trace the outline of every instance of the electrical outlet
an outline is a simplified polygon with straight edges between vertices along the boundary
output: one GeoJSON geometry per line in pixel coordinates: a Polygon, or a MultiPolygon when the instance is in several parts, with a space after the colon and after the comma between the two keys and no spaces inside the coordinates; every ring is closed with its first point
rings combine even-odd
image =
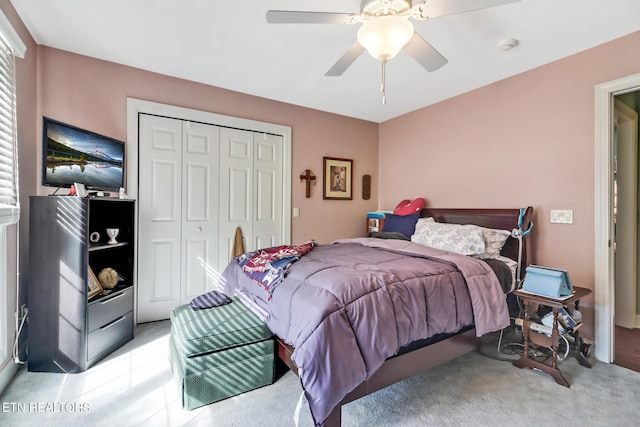
{"type": "Polygon", "coordinates": [[[570,224],[574,223],[573,222],[573,210],[566,210],[552,209],[550,213],[550,223],[570,224]]]}

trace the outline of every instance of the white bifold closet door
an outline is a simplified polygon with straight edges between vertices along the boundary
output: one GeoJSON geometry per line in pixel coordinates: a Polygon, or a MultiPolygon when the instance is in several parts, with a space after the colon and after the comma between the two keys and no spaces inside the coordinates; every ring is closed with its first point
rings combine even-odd
{"type": "Polygon", "coordinates": [[[282,137],[278,136],[237,129],[223,128],[221,132],[220,169],[220,266],[229,262],[232,251],[236,227],[240,227],[243,235],[244,249],[248,251],[281,244],[282,204],[282,137]]]}
{"type": "Polygon", "coordinates": [[[139,180],[138,309],[137,318],[139,322],[168,319],[172,307],[187,303],[194,297],[215,288],[216,279],[229,262],[232,251],[236,227],[242,229],[245,251],[282,244],[282,137],[249,131],[228,128],[170,118],[141,114],[139,118],[139,180]]]}
{"type": "Polygon", "coordinates": [[[168,318],[171,308],[189,301],[194,297],[212,288],[214,272],[218,270],[218,243],[219,147],[220,127],[148,115],[140,115],[139,219],[138,288],[138,321],[143,322],[168,318]]]}

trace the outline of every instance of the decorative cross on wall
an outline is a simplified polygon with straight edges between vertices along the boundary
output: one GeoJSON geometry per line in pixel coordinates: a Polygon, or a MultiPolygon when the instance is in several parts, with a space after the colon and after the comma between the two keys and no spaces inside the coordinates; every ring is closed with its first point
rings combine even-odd
{"type": "Polygon", "coordinates": [[[314,174],[308,169],[306,169],[304,173],[300,175],[300,179],[302,180],[306,180],[306,198],[310,198],[310,194],[311,182],[316,180],[316,178],[314,174]]]}

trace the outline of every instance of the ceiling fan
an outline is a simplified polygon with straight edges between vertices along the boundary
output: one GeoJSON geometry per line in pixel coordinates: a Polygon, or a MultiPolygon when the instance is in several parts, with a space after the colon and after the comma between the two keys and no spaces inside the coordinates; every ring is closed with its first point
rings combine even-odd
{"type": "Polygon", "coordinates": [[[383,104],[386,103],[385,88],[385,63],[403,49],[429,72],[439,69],[449,61],[415,31],[413,25],[409,19],[422,20],[513,3],[521,0],[361,0],[360,13],[342,13],[270,10],[266,14],[266,21],[271,24],[293,24],[297,23],[320,24],[362,24],[357,33],[357,40],[324,75],[329,76],[339,76],[366,50],[376,59],[382,62],[382,79],[381,90],[383,94],[383,104]]]}

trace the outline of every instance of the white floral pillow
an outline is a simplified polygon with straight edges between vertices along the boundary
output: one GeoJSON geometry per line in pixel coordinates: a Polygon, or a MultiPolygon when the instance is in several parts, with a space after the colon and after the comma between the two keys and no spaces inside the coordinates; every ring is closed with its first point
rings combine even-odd
{"type": "Polygon", "coordinates": [[[484,235],[481,227],[474,225],[466,225],[430,222],[419,220],[416,225],[415,231],[411,238],[412,242],[435,248],[457,253],[464,255],[476,255],[485,253],[485,246],[484,235]]]}
{"type": "Polygon", "coordinates": [[[432,223],[436,222],[434,218],[432,217],[423,217],[418,219],[418,222],[422,221],[423,222],[427,222],[432,223]]]}
{"type": "Polygon", "coordinates": [[[478,254],[476,257],[480,259],[497,259],[500,255],[502,248],[512,233],[506,230],[482,228],[483,236],[485,243],[485,249],[484,253],[478,254]]]}

